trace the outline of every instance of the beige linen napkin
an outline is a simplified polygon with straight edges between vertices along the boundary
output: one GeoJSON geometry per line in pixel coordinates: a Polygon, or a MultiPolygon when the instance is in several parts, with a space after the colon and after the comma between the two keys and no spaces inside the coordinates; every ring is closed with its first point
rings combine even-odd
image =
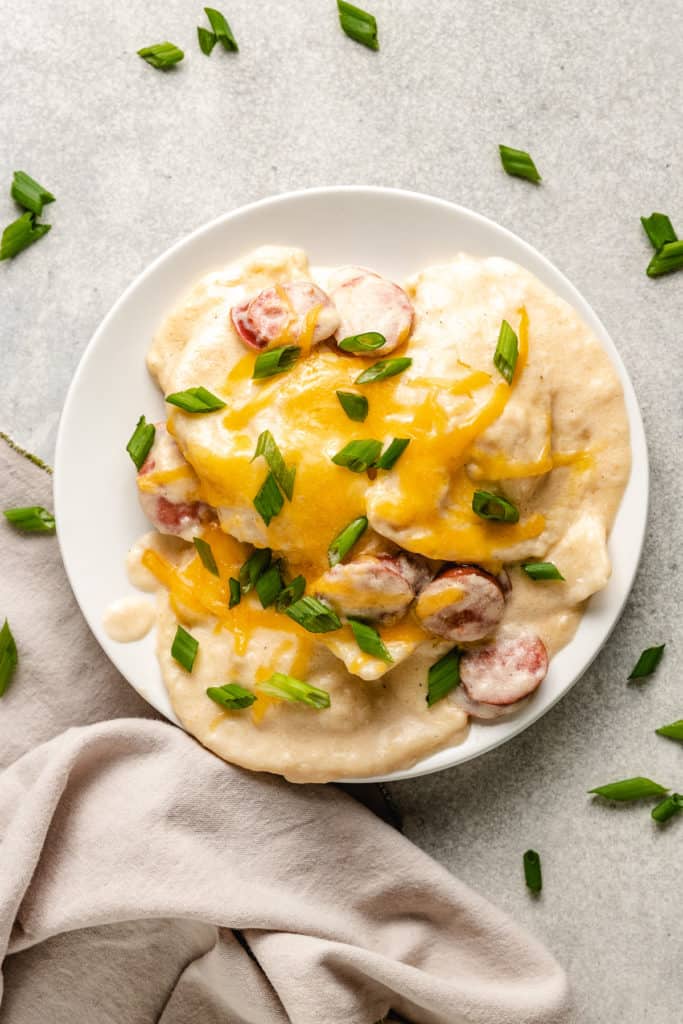
{"type": "MultiPolygon", "coordinates": [[[[250,774],[220,761],[177,728],[158,720],[111,667],[88,632],[68,588],[54,538],[18,535],[5,524],[0,525],[0,619],[9,618],[20,652],[20,667],[0,707],[0,870],[0,1024],[74,1024],[287,1024],[373,1024],[392,1010],[419,1024],[551,1024],[565,1019],[566,985],[563,971],[539,944],[387,825],[334,786],[294,786],[272,776],[250,774]]],[[[0,506],[51,503],[49,475],[0,441],[0,506]]]]}

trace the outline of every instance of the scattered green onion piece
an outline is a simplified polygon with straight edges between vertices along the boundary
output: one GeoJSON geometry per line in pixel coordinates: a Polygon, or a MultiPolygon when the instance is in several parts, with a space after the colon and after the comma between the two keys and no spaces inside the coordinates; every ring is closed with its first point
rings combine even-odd
{"type": "Polygon", "coordinates": [[[12,258],[41,238],[51,229],[51,225],[45,224],[37,224],[33,212],[27,212],[10,224],[4,229],[0,243],[0,260],[12,258]]]}
{"type": "Polygon", "coordinates": [[[214,557],[211,547],[206,541],[199,537],[195,537],[193,542],[202,563],[209,572],[218,577],[220,576],[219,570],[214,557]]]}
{"type": "Polygon", "coordinates": [[[394,438],[387,448],[377,461],[377,468],[385,470],[391,470],[410,443],[410,439],[406,438],[394,438]]]}
{"type": "Polygon", "coordinates": [[[227,21],[222,13],[212,8],[204,8],[205,12],[211,24],[213,31],[218,39],[226,50],[232,52],[238,52],[239,48],[237,42],[227,21]]]}
{"type": "Polygon", "coordinates": [[[508,322],[504,319],[501,324],[497,345],[493,359],[494,364],[508,384],[512,383],[518,356],[518,337],[508,322]]]}
{"type": "Polygon", "coordinates": [[[272,553],[268,547],[261,549],[255,549],[247,560],[240,569],[239,576],[239,580],[242,592],[246,594],[253,588],[260,577],[268,568],[271,562],[272,553]]]}
{"type": "Polygon", "coordinates": [[[666,644],[646,649],[642,652],[628,678],[633,679],[643,678],[653,674],[661,661],[666,644]]]}
{"type": "Polygon", "coordinates": [[[659,823],[663,823],[683,810],[683,795],[675,793],[673,793],[654,807],[651,813],[652,818],[659,823]]]}
{"type": "Polygon", "coordinates": [[[287,608],[285,613],[306,630],[313,633],[323,633],[333,631],[341,628],[341,621],[333,609],[315,597],[305,596],[296,601],[287,608]]]}
{"type": "Polygon", "coordinates": [[[380,441],[372,439],[351,441],[339,452],[332,458],[332,462],[357,473],[365,472],[369,468],[374,466],[381,452],[382,446],[380,441]]]}
{"type": "Polygon", "coordinates": [[[472,502],[472,509],[479,517],[487,520],[511,523],[516,523],[519,519],[519,511],[510,501],[500,496],[484,490],[476,490],[473,495],[472,502]]]}
{"type": "Polygon", "coordinates": [[[426,699],[429,707],[445,697],[460,684],[460,661],[462,653],[459,647],[454,647],[428,669],[428,690],[426,699]]]}
{"type": "Polygon", "coordinates": [[[253,500],[254,507],[256,508],[267,527],[273,518],[279,514],[283,507],[284,503],[284,499],[277,484],[276,480],[272,472],[269,472],[265,480],[253,500]]]}
{"type": "Polygon", "coordinates": [[[167,70],[182,60],[184,56],[184,52],[172,43],[166,42],[145,47],[137,51],[139,56],[156,69],[167,70]]]}
{"type": "Polygon", "coordinates": [[[252,379],[264,379],[290,370],[299,357],[302,348],[296,346],[284,346],[267,350],[259,354],[256,358],[252,375],[252,379]]]}
{"type": "Polygon", "coordinates": [[[663,726],[654,730],[658,735],[677,740],[683,741],[683,719],[681,719],[668,725],[663,726]]]}
{"type": "Polygon", "coordinates": [[[147,422],[143,414],[137,422],[135,430],[128,443],[126,449],[135,465],[138,470],[140,470],[146,459],[152,447],[155,437],[155,425],[147,422]]]}
{"type": "Polygon", "coordinates": [[[531,157],[527,152],[502,145],[499,145],[500,158],[504,169],[508,175],[519,177],[530,181],[536,183],[540,181],[541,177],[531,157]]]}
{"type": "Polygon", "coordinates": [[[287,701],[303,703],[317,709],[322,709],[330,706],[330,697],[328,692],[301,681],[285,674],[276,672],[267,680],[258,684],[258,691],[267,695],[276,697],[287,701]]]}
{"type": "Polygon", "coordinates": [[[198,40],[201,51],[209,57],[218,40],[216,34],[204,27],[198,26],[197,28],[198,40]]]}
{"type": "Polygon", "coordinates": [[[207,696],[226,710],[240,710],[250,706],[256,701],[256,696],[250,691],[235,683],[231,683],[218,687],[209,687],[206,691],[207,696]]]}
{"type": "Polygon", "coordinates": [[[166,402],[173,405],[190,414],[204,414],[213,412],[224,408],[226,403],[202,386],[201,386],[168,395],[164,398],[166,402]]]}
{"type": "Polygon", "coordinates": [[[54,516],[45,508],[38,506],[7,509],[3,513],[10,523],[18,529],[25,532],[54,533],[56,527],[54,516]]]}
{"type": "Polygon", "coordinates": [[[276,600],[276,611],[283,612],[302,597],[305,591],[306,581],[303,575],[299,575],[280,591],[276,600]]]}
{"type": "Polygon", "coordinates": [[[683,268],[683,241],[676,241],[665,244],[652,258],[647,268],[647,274],[651,277],[657,277],[683,268]]]}
{"type": "Polygon", "coordinates": [[[43,206],[55,201],[56,197],[23,171],[15,171],[11,188],[11,195],[23,208],[32,212],[37,216],[41,216],[43,206]]]}
{"type": "Polygon", "coordinates": [[[652,245],[656,251],[660,249],[666,244],[677,241],[677,236],[675,231],[668,216],[654,211],[648,218],[641,217],[641,223],[652,245]]]}
{"type": "Polygon", "coordinates": [[[328,559],[329,563],[332,567],[341,562],[365,531],[368,525],[368,520],[364,515],[353,520],[345,527],[338,534],[331,543],[328,549],[328,559]]]}
{"type": "Polygon", "coordinates": [[[649,779],[641,777],[634,778],[615,782],[589,790],[590,794],[596,794],[608,799],[616,801],[629,801],[668,794],[668,789],[663,787],[649,779]]]}
{"type": "Polygon", "coordinates": [[[537,581],[548,580],[555,580],[564,581],[565,579],[562,575],[557,567],[552,562],[526,562],[522,564],[523,571],[533,580],[537,581]]]}
{"type": "Polygon", "coordinates": [[[198,641],[188,632],[183,627],[179,625],[177,629],[171,650],[172,657],[188,672],[192,672],[199,646],[198,641]]]}
{"type": "Polygon", "coordinates": [[[348,418],[356,422],[364,422],[368,415],[369,405],[367,397],[350,392],[336,391],[337,397],[342,407],[348,418]]]}
{"type": "Polygon", "coordinates": [[[348,622],[351,628],[358,646],[363,652],[383,661],[391,664],[394,660],[386,646],[382,640],[380,635],[373,627],[362,621],[351,618],[348,618],[348,622]]]}
{"type": "Polygon", "coordinates": [[[242,588],[239,580],[233,577],[230,577],[228,582],[229,590],[229,608],[232,608],[239,604],[241,600],[241,596],[242,588]]]}
{"type": "Polygon", "coordinates": [[[2,697],[8,688],[10,681],[18,663],[18,656],[16,644],[10,629],[7,618],[5,620],[2,629],[0,629],[0,697],[2,697]]]}
{"type": "Polygon", "coordinates": [[[387,343],[385,336],[378,332],[365,332],[360,334],[347,337],[338,343],[338,348],[346,352],[358,353],[361,352],[371,352],[380,348],[387,343]]]}
{"type": "Polygon", "coordinates": [[[354,383],[360,385],[384,380],[399,374],[411,366],[413,360],[409,357],[399,357],[381,360],[373,364],[364,371],[355,379],[354,383]]]}
{"type": "Polygon", "coordinates": [[[542,877],[541,862],[539,854],[535,851],[530,849],[525,852],[523,856],[523,861],[525,880],[527,886],[533,893],[539,893],[542,889],[542,877]]]}
{"type": "Polygon", "coordinates": [[[375,51],[379,49],[377,23],[375,17],[367,12],[344,0],[338,0],[337,4],[341,28],[345,34],[355,41],[375,51]]]}
{"type": "Polygon", "coordinates": [[[256,450],[251,462],[260,456],[264,457],[278,484],[289,501],[292,501],[294,481],[296,473],[296,467],[287,468],[283,457],[270,431],[265,430],[258,437],[256,450]]]}
{"type": "Polygon", "coordinates": [[[283,587],[281,572],[281,563],[279,560],[272,564],[269,569],[260,576],[255,585],[256,592],[263,608],[269,607],[275,602],[283,587]]]}

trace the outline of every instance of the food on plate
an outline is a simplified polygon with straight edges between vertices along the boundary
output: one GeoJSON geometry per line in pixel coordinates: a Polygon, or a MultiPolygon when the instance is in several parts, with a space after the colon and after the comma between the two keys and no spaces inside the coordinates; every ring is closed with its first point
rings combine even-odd
{"type": "Polygon", "coordinates": [[[552,659],[573,635],[590,596],[604,587],[611,572],[606,541],[630,471],[629,432],[620,382],[604,350],[573,309],[524,269],[506,260],[459,255],[397,284],[374,268],[352,265],[313,269],[299,249],[267,246],[201,279],[164,322],[147,355],[149,368],[167,401],[167,418],[153,429],[141,418],[131,443],[142,507],[154,529],[134,545],[126,563],[135,586],[158,592],[157,649],[162,675],[177,717],[202,743],[229,761],[303,781],[374,776],[406,767],[467,735],[468,724],[517,713],[542,685],[552,686],[552,659]],[[174,657],[179,629],[193,641],[192,662],[174,657]]]}

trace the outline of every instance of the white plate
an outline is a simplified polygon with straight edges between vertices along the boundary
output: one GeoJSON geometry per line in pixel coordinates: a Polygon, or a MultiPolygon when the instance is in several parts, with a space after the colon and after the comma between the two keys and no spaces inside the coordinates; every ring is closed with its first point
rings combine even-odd
{"type": "Polygon", "coordinates": [[[617,370],[623,386],[630,426],[633,462],[631,476],[608,544],[614,571],[607,587],[592,599],[573,640],[553,659],[547,678],[529,706],[508,721],[473,725],[465,742],[432,755],[411,768],[382,777],[385,781],[407,778],[443,769],[484,753],[523,730],[556,703],[581,676],[605,642],[621,612],[636,573],[646,526],[648,491],[648,464],[643,426],[634,391],[614,344],[596,314],[566,278],[533,248],[495,223],[456,205],[424,195],[392,189],[351,187],[310,190],[269,198],[220,217],[171,248],[138,277],[111,310],[91,340],[72,382],[62,416],[56,450],[55,501],[62,555],[75,596],[91,628],[107,655],[136,690],[165,716],[176,722],[162,680],[154,649],[154,636],[128,646],[111,641],[102,629],[102,615],[110,602],[132,592],[123,563],[130,545],[149,527],[138,506],[134,471],[125,447],[138,416],[143,412],[152,420],[164,417],[164,405],[145,368],[145,356],[152,337],[169,309],[199,277],[267,242],[305,248],[313,265],[366,264],[397,280],[463,251],[482,256],[499,255],[520,263],[571,304],[602,341],[617,370]]]}

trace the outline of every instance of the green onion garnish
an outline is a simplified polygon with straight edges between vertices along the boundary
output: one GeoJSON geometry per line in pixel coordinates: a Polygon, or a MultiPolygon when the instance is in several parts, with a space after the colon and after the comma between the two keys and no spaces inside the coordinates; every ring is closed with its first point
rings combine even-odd
{"type": "Polygon", "coordinates": [[[276,611],[283,612],[302,597],[305,591],[306,581],[303,575],[299,575],[280,591],[276,600],[276,611]]]}
{"type": "Polygon", "coordinates": [[[256,592],[263,608],[267,608],[273,604],[283,588],[281,569],[281,562],[278,560],[269,567],[269,569],[260,576],[255,585],[256,592]]]}
{"type": "Polygon", "coordinates": [[[534,893],[539,893],[542,889],[542,879],[541,862],[539,854],[535,851],[530,849],[525,852],[523,856],[523,862],[525,879],[527,887],[534,893]]]}
{"type": "Polygon", "coordinates": [[[373,439],[351,441],[331,459],[335,464],[349,469],[353,472],[360,473],[375,465],[382,448],[381,442],[373,439]]]}
{"type": "Polygon", "coordinates": [[[319,689],[285,674],[276,672],[269,679],[257,685],[259,692],[291,702],[299,702],[318,709],[330,707],[330,697],[327,691],[319,689]]]}
{"type": "Polygon", "coordinates": [[[654,211],[648,218],[641,217],[641,223],[651,243],[655,250],[661,249],[664,245],[678,240],[674,229],[668,216],[654,211]]]}
{"type": "Polygon", "coordinates": [[[2,629],[0,629],[0,697],[2,697],[8,688],[11,678],[18,664],[18,657],[17,648],[7,620],[5,619],[2,629]]]}
{"type": "Polygon", "coordinates": [[[211,8],[204,8],[205,12],[211,24],[213,31],[218,39],[226,50],[232,52],[237,52],[239,48],[237,42],[227,21],[223,14],[216,10],[211,8]]]}
{"type": "Polygon", "coordinates": [[[654,673],[663,655],[666,644],[646,649],[642,652],[628,678],[635,679],[646,677],[654,673]]]}
{"type": "Polygon", "coordinates": [[[299,346],[283,346],[267,350],[259,354],[255,360],[252,379],[264,379],[290,370],[299,357],[301,350],[299,346]]]}
{"type": "Polygon", "coordinates": [[[254,587],[257,581],[270,565],[271,559],[271,551],[268,547],[261,549],[255,549],[247,560],[242,566],[239,572],[239,580],[242,592],[246,594],[254,587]]]}
{"type": "Polygon", "coordinates": [[[377,468],[385,470],[391,470],[410,443],[410,439],[406,438],[394,438],[387,448],[376,462],[377,468]]]}
{"type": "Polygon", "coordinates": [[[22,531],[27,532],[54,533],[56,527],[54,516],[44,508],[39,506],[5,509],[4,515],[13,526],[22,531]]]}
{"type": "Polygon", "coordinates": [[[509,175],[523,178],[536,183],[540,181],[541,177],[531,157],[527,152],[502,145],[499,145],[500,158],[504,169],[509,175]]]}
{"type": "Polygon", "coordinates": [[[511,384],[514,374],[518,356],[518,342],[517,335],[507,321],[503,320],[501,324],[497,345],[492,362],[507,382],[511,384]]]}
{"type": "Polygon", "coordinates": [[[190,414],[204,414],[216,411],[224,408],[226,403],[202,386],[199,386],[169,395],[164,398],[166,402],[173,405],[190,414]]]}
{"type": "Polygon", "coordinates": [[[557,567],[552,562],[530,562],[522,563],[522,570],[532,579],[536,581],[543,580],[555,580],[564,581],[564,578],[557,567]]]}
{"type": "Polygon", "coordinates": [[[476,490],[473,495],[472,502],[472,509],[480,517],[487,520],[511,523],[516,523],[519,519],[519,511],[510,501],[500,496],[484,490],[476,490]]]}
{"type": "Polygon", "coordinates": [[[135,430],[128,443],[126,449],[135,465],[138,470],[142,467],[154,442],[155,436],[155,425],[147,422],[143,414],[137,422],[135,430]]]}
{"type": "Polygon", "coordinates": [[[681,719],[668,725],[660,727],[655,730],[656,733],[665,737],[683,741],[683,719],[681,719]]]}
{"type": "Polygon", "coordinates": [[[207,696],[226,710],[240,710],[250,706],[256,701],[256,696],[248,690],[236,683],[232,683],[217,687],[211,687],[206,690],[207,696]]]}
{"type": "Polygon", "coordinates": [[[306,630],[313,633],[321,633],[333,631],[341,628],[341,622],[334,610],[317,598],[310,596],[301,598],[290,605],[286,610],[286,614],[306,630]]]}
{"type": "Polygon", "coordinates": [[[55,196],[23,171],[15,171],[11,188],[11,195],[19,205],[38,216],[42,214],[43,206],[55,201],[55,196]]]}
{"type": "Polygon", "coordinates": [[[400,357],[381,360],[373,364],[364,371],[355,379],[354,383],[359,384],[365,384],[384,380],[399,374],[412,365],[412,359],[408,357],[400,357]]]}
{"type": "Polygon", "coordinates": [[[337,4],[341,27],[345,34],[354,40],[374,50],[379,50],[377,23],[373,15],[343,0],[338,0],[337,4]]]}
{"type": "Polygon", "coordinates": [[[189,633],[182,626],[178,625],[174,640],[172,645],[171,652],[172,657],[188,672],[192,671],[199,646],[198,641],[189,633]]]}
{"type": "Polygon", "coordinates": [[[369,522],[365,516],[360,516],[352,521],[338,533],[331,543],[328,549],[328,559],[330,566],[334,566],[343,560],[344,558],[366,530],[369,522]]]}
{"type": "Polygon", "coordinates": [[[10,224],[4,229],[0,243],[0,260],[12,258],[38,240],[51,229],[51,225],[45,224],[37,224],[33,212],[27,212],[10,224]]]}
{"type": "Polygon", "coordinates": [[[651,815],[654,820],[660,823],[665,822],[678,813],[683,810],[683,795],[675,793],[673,793],[662,801],[652,810],[651,815]]]}
{"type": "Polygon", "coordinates": [[[239,580],[233,577],[230,577],[228,582],[229,590],[229,608],[233,608],[240,603],[242,588],[239,580]]]}
{"type": "Polygon", "coordinates": [[[279,514],[283,507],[284,501],[275,478],[271,470],[253,500],[254,507],[256,508],[267,526],[268,526],[273,518],[279,514]]]}
{"type": "Polygon", "coordinates": [[[336,391],[337,397],[344,411],[349,419],[358,422],[364,422],[368,415],[369,405],[367,397],[350,392],[336,391]]]}
{"type": "Polygon", "coordinates": [[[142,48],[137,51],[139,56],[156,69],[166,70],[172,67],[183,59],[184,55],[183,51],[173,44],[167,41],[162,43],[142,48]]]}
{"type": "Polygon", "coordinates": [[[214,47],[218,40],[216,35],[211,31],[204,27],[198,26],[197,28],[198,40],[200,48],[205,55],[210,56],[214,47]]]}
{"type": "Polygon", "coordinates": [[[194,537],[193,542],[202,563],[207,570],[219,578],[220,574],[211,547],[206,541],[199,537],[194,537]]]}
{"type": "Polygon", "coordinates": [[[293,488],[296,471],[296,467],[287,468],[283,457],[270,431],[265,430],[258,437],[255,453],[251,461],[260,456],[264,457],[275,479],[287,498],[291,501],[293,494],[293,488]]]}
{"type": "Polygon", "coordinates": [[[378,332],[365,332],[360,334],[347,337],[338,343],[338,348],[344,351],[353,353],[374,351],[386,344],[386,340],[385,336],[378,332]]]}
{"type": "Polygon", "coordinates": [[[683,268],[683,241],[676,241],[665,244],[652,258],[647,268],[647,274],[651,277],[657,277],[683,268]]]}
{"type": "Polygon", "coordinates": [[[588,791],[614,801],[629,801],[668,794],[668,789],[663,787],[649,779],[641,777],[635,777],[630,779],[615,782],[604,786],[596,787],[588,791]]]}
{"type": "Polygon", "coordinates": [[[376,630],[368,624],[362,621],[351,618],[347,618],[352,630],[358,646],[363,652],[383,661],[387,663],[393,663],[393,658],[376,630]]]}
{"type": "Polygon", "coordinates": [[[426,699],[429,707],[445,697],[460,684],[460,672],[459,667],[462,652],[459,647],[454,647],[428,669],[428,690],[426,699]]]}

